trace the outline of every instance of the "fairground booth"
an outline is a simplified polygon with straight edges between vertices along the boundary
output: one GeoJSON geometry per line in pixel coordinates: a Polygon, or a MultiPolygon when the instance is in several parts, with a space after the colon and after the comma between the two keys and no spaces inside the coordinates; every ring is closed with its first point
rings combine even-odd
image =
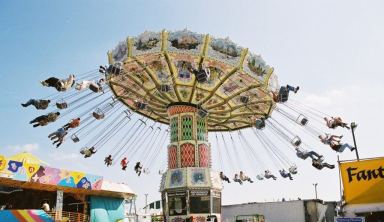
{"type": "Polygon", "coordinates": [[[342,210],[346,217],[357,217],[364,218],[366,222],[373,222],[384,221],[384,157],[377,158],[373,158],[356,161],[348,161],[340,162],[340,169],[343,187],[343,203],[342,210]]]}
{"type": "Polygon", "coordinates": [[[22,153],[8,158],[0,155],[0,205],[2,209],[0,212],[0,221],[110,221],[116,221],[125,217],[124,212],[124,205],[125,201],[134,197],[132,190],[125,184],[109,182],[103,179],[103,177],[82,172],[54,168],[49,166],[34,156],[28,153],[22,153]],[[47,203],[49,207],[49,211],[46,207],[47,203]],[[43,204],[46,202],[44,210],[43,204]]]}

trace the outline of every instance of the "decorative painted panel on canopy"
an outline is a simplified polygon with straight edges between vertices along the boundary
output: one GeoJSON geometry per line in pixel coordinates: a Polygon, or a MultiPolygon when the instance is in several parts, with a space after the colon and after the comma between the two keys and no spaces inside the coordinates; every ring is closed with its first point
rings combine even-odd
{"type": "Polygon", "coordinates": [[[206,127],[208,131],[223,131],[239,129],[254,126],[254,120],[270,114],[275,106],[270,93],[270,79],[274,70],[258,55],[251,53],[245,48],[237,45],[227,38],[215,38],[211,36],[196,33],[186,30],[172,32],[145,32],[137,37],[129,38],[126,42],[122,42],[110,53],[111,63],[121,63],[124,72],[118,74],[107,74],[108,83],[117,97],[133,110],[159,122],[170,124],[170,119],[167,114],[167,107],[173,103],[182,102],[198,105],[208,112],[208,123],[206,127]],[[205,81],[198,81],[197,75],[203,69],[207,74],[205,81]],[[146,104],[145,108],[139,108],[137,102],[146,104]]]}
{"type": "Polygon", "coordinates": [[[9,178],[13,180],[27,182],[31,182],[50,185],[54,185],[66,187],[75,188],[94,190],[100,190],[102,184],[103,178],[100,176],[90,174],[82,172],[72,171],[61,169],[49,167],[43,164],[33,163],[26,161],[12,158],[8,159],[0,155],[0,171],[1,177],[9,178]]]}

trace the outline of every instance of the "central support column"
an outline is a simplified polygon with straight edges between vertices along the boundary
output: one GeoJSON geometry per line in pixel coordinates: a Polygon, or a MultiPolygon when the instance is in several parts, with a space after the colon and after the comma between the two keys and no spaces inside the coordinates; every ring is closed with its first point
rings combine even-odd
{"type": "Polygon", "coordinates": [[[193,106],[183,105],[173,105],[168,108],[168,114],[170,119],[171,139],[168,149],[168,168],[171,169],[189,167],[211,167],[210,148],[207,139],[206,117],[202,116],[205,112],[193,106]]]}
{"type": "Polygon", "coordinates": [[[205,221],[209,218],[216,218],[220,222],[221,198],[221,181],[217,172],[211,171],[211,150],[208,141],[207,120],[206,116],[207,112],[193,104],[185,103],[176,103],[168,106],[168,113],[170,121],[170,143],[168,146],[168,170],[163,176],[160,190],[162,194],[163,208],[165,220],[170,222],[177,221],[183,222],[194,221],[205,221]]]}

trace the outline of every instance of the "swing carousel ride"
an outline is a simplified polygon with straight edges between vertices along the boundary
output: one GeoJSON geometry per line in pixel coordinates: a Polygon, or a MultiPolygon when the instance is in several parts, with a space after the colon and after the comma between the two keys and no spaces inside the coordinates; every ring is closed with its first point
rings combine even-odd
{"type": "MultiPolygon", "coordinates": [[[[340,142],[341,137],[323,133],[327,128],[348,127],[340,118],[334,118],[289,97],[289,93],[296,93],[300,88],[287,85],[279,86],[274,69],[266,64],[261,57],[227,39],[217,38],[185,30],[173,32],[145,32],[136,37],[129,37],[108,54],[108,65],[80,75],[70,75],[68,79],[50,78],[41,82],[43,86],[56,88],[59,92],[39,100],[31,100],[22,106],[34,105],[38,109],[54,107],[52,111],[33,120],[34,126],[43,126],[63,118],[66,124],[49,136],[58,148],[67,136],[75,143],[83,144],[80,152],[86,158],[99,154],[105,155],[105,165],[110,166],[119,163],[124,171],[129,161],[134,161],[134,168],[138,176],[149,174],[158,163],[159,153],[164,152],[166,139],[170,135],[170,142],[167,148],[167,170],[162,173],[161,191],[166,221],[183,220],[192,216],[204,220],[210,216],[214,216],[219,220],[220,214],[222,181],[231,181],[224,173],[227,169],[223,167],[224,158],[232,166],[240,162],[238,152],[244,152],[254,168],[261,171],[254,174],[254,180],[278,179],[265,163],[265,159],[259,155],[259,149],[264,149],[282,178],[292,179],[298,171],[296,166],[286,153],[292,151],[301,159],[311,159],[313,167],[320,169],[325,167],[333,169],[333,165],[326,163],[323,156],[310,149],[301,138],[290,130],[290,126],[296,125],[309,135],[339,152],[351,146],[340,142]],[[216,141],[215,147],[220,163],[220,173],[212,170],[211,145],[208,141],[208,132],[216,141]],[[274,142],[279,141],[287,145],[284,150],[274,142]],[[254,139],[258,140],[261,148],[251,145],[254,139]],[[252,134],[252,138],[245,135],[245,131],[252,134]],[[284,118],[288,123],[282,123],[279,119],[284,118]]],[[[232,169],[235,176],[233,181],[242,184],[246,182],[253,183],[252,176],[246,176],[244,171],[236,172],[232,169]]]]}

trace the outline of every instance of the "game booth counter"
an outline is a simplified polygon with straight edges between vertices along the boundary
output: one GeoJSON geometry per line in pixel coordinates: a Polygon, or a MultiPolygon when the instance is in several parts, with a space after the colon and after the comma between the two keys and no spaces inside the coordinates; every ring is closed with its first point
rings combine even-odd
{"type": "Polygon", "coordinates": [[[126,184],[110,182],[103,179],[103,177],[82,172],[55,168],[51,167],[31,154],[27,153],[22,153],[8,158],[0,155],[0,205],[3,210],[0,211],[0,221],[91,221],[95,222],[102,221],[116,221],[125,217],[124,212],[124,206],[125,200],[134,198],[135,194],[126,184]],[[44,202],[48,203],[50,209],[45,211],[41,210],[44,202]]]}
{"type": "Polygon", "coordinates": [[[376,157],[378,158],[362,159],[358,161],[340,161],[340,172],[342,180],[343,190],[343,203],[341,211],[342,211],[346,218],[351,217],[364,218],[366,222],[375,222],[384,221],[384,166],[384,157],[376,157]]]}

